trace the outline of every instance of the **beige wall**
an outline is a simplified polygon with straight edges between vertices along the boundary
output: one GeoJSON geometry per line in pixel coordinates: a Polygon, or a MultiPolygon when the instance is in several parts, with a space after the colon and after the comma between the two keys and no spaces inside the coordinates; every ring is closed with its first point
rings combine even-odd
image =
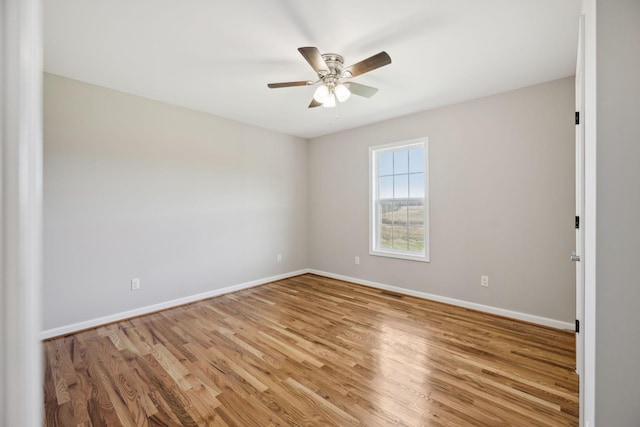
{"type": "Polygon", "coordinates": [[[575,269],[568,256],[574,247],[574,78],[560,80],[384,122],[311,140],[309,150],[309,262],[313,269],[566,322],[572,322],[575,315],[575,269]],[[423,136],[429,137],[431,262],[426,263],[368,256],[368,147],[423,136]],[[479,286],[482,273],[490,276],[490,287],[479,286]],[[354,263],[354,256],[360,256],[360,266],[354,263]]]}
{"type": "Polygon", "coordinates": [[[45,74],[44,88],[44,330],[67,325],[292,271],[307,267],[306,173],[307,147],[305,140],[64,78],[45,74]],[[141,278],[141,291],[130,291],[130,278],[141,278]],[[278,252],[283,255],[283,263],[275,263],[278,252]]]}
{"type": "Polygon", "coordinates": [[[48,74],[45,78],[44,230],[45,234],[44,329],[56,328],[309,267],[323,271],[567,322],[574,318],[574,266],[567,259],[573,247],[573,78],[569,78],[414,115],[308,141],[48,74]],[[368,146],[422,136],[429,137],[431,209],[431,263],[424,263],[368,256],[368,146]],[[130,292],[130,278],[140,277],[143,289],[130,292]],[[490,288],[479,287],[480,274],[490,275],[490,288]],[[283,253],[283,263],[275,263],[276,254],[283,253]],[[361,265],[354,265],[354,256],[360,256],[361,265]]]}
{"type": "Polygon", "coordinates": [[[640,373],[638,366],[640,359],[640,311],[638,307],[640,300],[640,276],[638,272],[638,260],[640,256],[640,149],[640,54],[640,2],[636,0],[596,1],[597,15],[597,155],[596,182],[597,188],[596,227],[596,356],[596,400],[595,411],[597,426],[623,427],[640,425],[640,373]]]}

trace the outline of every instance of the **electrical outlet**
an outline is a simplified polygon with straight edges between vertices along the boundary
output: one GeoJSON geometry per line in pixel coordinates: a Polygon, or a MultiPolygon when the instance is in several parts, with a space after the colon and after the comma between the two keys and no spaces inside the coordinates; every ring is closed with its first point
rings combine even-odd
{"type": "Polygon", "coordinates": [[[482,275],[481,278],[481,286],[486,287],[490,286],[489,285],[489,276],[485,275],[482,275]]]}
{"type": "Polygon", "coordinates": [[[357,255],[355,258],[355,264],[358,265],[360,264],[360,259],[357,255]]]}
{"type": "Polygon", "coordinates": [[[134,278],[132,279],[131,280],[131,290],[139,290],[140,288],[140,279],[138,278],[134,278]]]}
{"type": "Polygon", "coordinates": [[[282,254],[278,254],[276,258],[277,262],[282,262],[282,254]]]}

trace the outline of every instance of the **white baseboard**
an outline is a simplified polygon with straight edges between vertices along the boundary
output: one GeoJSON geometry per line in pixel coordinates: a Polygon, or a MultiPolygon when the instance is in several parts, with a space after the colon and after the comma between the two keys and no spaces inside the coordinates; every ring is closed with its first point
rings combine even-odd
{"type": "Polygon", "coordinates": [[[229,293],[296,276],[308,273],[311,270],[305,269],[300,270],[230,286],[223,288],[193,295],[156,304],[103,317],[93,319],[59,327],[42,331],[39,338],[43,340],[76,332],[86,329],[93,328],[107,324],[167,309],[194,302],[229,293]]]}
{"type": "Polygon", "coordinates": [[[515,319],[537,324],[558,329],[573,330],[576,326],[572,323],[548,318],[480,304],[437,295],[412,290],[370,281],[316,270],[308,269],[309,273],[372,287],[425,299],[449,304],[515,319]]]}
{"type": "Polygon", "coordinates": [[[574,326],[572,323],[480,304],[412,290],[356,278],[312,269],[302,269],[296,271],[243,283],[189,296],[106,316],[42,331],[40,335],[41,340],[64,335],[147,314],[237,291],[304,274],[309,273],[381,289],[425,299],[444,303],[529,322],[559,329],[573,330],[574,326]]]}

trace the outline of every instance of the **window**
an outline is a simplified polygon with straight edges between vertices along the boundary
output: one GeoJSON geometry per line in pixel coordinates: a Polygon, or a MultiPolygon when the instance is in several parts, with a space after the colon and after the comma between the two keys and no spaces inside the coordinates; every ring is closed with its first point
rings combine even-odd
{"type": "Polygon", "coordinates": [[[428,217],[428,167],[427,138],[371,147],[370,151],[370,254],[376,255],[429,262],[428,217]]]}

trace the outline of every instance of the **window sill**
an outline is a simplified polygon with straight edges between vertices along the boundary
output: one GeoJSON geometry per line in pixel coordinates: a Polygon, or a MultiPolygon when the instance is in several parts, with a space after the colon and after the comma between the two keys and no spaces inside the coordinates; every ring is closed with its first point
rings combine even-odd
{"type": "Polygon", "coordinates": [[[420,256],[422,255],[416,255],[394,252],[388,252],[382,251],[370,250],[369,254],[375,256],[407,260],[411,261],[426,262],[430,262],[428,255],[420,256]]]}

